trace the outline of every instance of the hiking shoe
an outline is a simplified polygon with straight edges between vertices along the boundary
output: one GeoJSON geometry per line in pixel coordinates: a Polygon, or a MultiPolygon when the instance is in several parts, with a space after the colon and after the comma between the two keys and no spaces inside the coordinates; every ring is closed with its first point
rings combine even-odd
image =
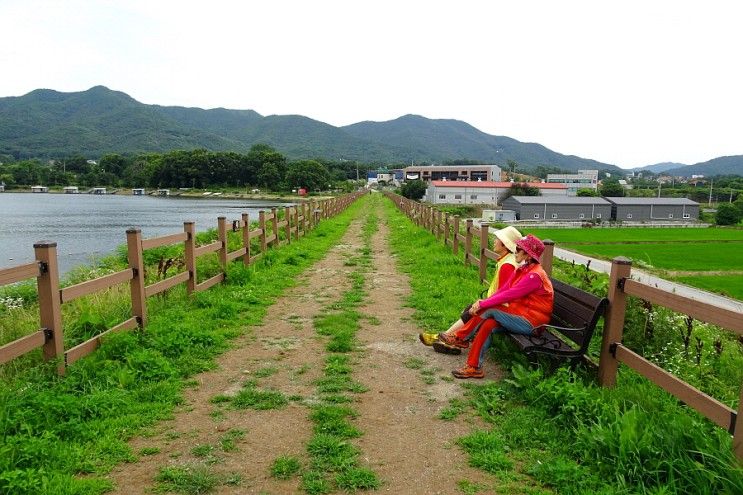
{"type": "Polygon", "coordinates": [[[436,342],[438,341],[438,335],[440,334],[423,332],[424,333],[419,333],[419,339],[423,344],[427,346],[431,346],[436,342]]]}
{"type": "Polygon", "coordinates": [[[433,348],[435,352],[446,354],[451,354],[458,355],[463,351],[459,348],[450,346],[439,341],[433,342],[433,348]]]}
{"type": "Polygon", "coordinates": [[[438,340],[443,343],[451,347],[454,347],[462,349],[467,349],[469,346],[469,342],[460,339],[454,335],[450,335],[446,333],[442,333],[438,335],[438,340]]]}
{"type": "Polygon", "coordinates": [[[485,374],[482,368],[478,368],[466,365],[461,368],[451,372],[453,376],[460,379],[475,378],[479,379],[484,378],[485,374]]]}

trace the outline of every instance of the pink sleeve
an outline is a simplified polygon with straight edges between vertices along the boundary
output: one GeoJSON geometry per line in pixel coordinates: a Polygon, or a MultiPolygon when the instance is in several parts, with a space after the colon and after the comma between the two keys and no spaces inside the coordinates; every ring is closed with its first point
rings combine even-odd
{"type": "Polygon", "coordinates": [[[497,292],[487,299],[483,300],[480,304],[480,309],[486,309],[521,298],[537,290],[542,287],[542,280],[538,275],[531,273],[524,277],[511,287],[497,292]]]}

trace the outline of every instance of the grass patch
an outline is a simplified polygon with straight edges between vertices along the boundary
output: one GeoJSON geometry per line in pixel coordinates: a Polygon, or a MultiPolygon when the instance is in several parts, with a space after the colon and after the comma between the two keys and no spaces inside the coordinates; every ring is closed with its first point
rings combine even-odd
{"type": "Polygon", "coordinates": [[[291,456],[280,456],[274,460],[271,466],[271,476],[278,479],[287,480],[293,477],[299,473],[301,469],[301,463],[298,458],[291,456]]]}
{"type": "Polygon", "coordinates": [[[208,468],[201,466],[177,466],[161,468],[156,478],[155,493],[161,493],[172,492],[189,495],[198,495],[211,492],[221,483],[220,478],[208,468]]]}

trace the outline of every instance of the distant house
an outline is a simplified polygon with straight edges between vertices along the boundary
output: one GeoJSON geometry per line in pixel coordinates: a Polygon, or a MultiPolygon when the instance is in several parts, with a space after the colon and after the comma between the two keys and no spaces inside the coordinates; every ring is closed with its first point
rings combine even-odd
{"type": "Polygon", "coordinates": [[[504,209],[513,210],[518,220],[558,221],[579,221],[598,220],[602,221],[611,219],[611,205],[606,199],[597,197],[519,196],[512,196],[503,201],[502,205],[504,209]]]}
{"type": "MultiPolygon", "coordinates": [[[[498,205],[509,193],[514,183],[508,182],[480,181],[453,181],[444,180],[440,181],[432,181],[426,192],[425,200],[434,204],[481,204],[498,205]]],[[[543,196],[566,196],[568,188],[566,184],[533,182],[525,185],[538,189],[543,196]]]]}
{"type": "Polygon", "coordinates": [[[598,184],[598,170],[578,170],[578,172],[574,174],[548,174],[546,180],[547,183],[563,183],[567,185],[568,189],[567,196],[576,196],[578,190],[583,188],[597,190],[598,184]]]}
{"type": "Polygon", "coordinates": [[[77,186],[66,186],[63,188],[63,192],[66,194],[78,194],[79,192],[79,190],[77,186]]]}
{"type": "Polygon", "coordinates": [[[170,194],[170,190],[168,189],[158,189],[157,191],[157,195],[160,196],[169,196],[170,194]]]}
{"type": "Polygon", "coordinates": [[[367,173],[367,184],[383,183],[386,184],[398,184],[403,181],[404,174],[402,169],[395,169],[391,170],[381,169],[383,170],[369,171],[367,173]]]}
{"type": "Polygon", "coordinates": [[[96,187],[92,189],[92,194],[100,195],[104,195],[107,194],[107,191],[105,187],[96,187]]]}
{"type": "Polygon", "coordinates": [[[47,193],[48,191],[48,187],[39,185],[35,186],[31,186],[31,192],[34,193],[47,193]]]}
{"type": "Polygon", "coordinates": [[[624,197],[610,197],[605,199],[612,204],[612,219],[619,221],[678,221],[699,220],[699,203],[686,198],[646,198],[624,197]]]}
{"type": "Polygon", "coordinates": [[[482,209],[482,220],[488,222],[508,222],[516,220],[516,216],[514,210],[502,210],[482,209]]]}
{"type": "Polygon", "coordinates": [[[145,189],[143,188],[133,188],[132,191],[132,195],[145,195],[145,189]]]}

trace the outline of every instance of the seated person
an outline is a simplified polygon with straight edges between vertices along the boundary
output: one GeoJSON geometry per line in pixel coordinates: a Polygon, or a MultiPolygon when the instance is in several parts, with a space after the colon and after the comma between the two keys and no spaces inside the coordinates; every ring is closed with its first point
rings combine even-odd
{"type": "MultiPolygon", "coordinates": [[[[515,227],[509,226],[495,231],[494,251],[499,257],[496,263],[495,272],[487,293],[487,297],[492,296],[500,286],[504,285],[515,271],[517,264],[514,254],[516,247],[516,241],[522,238],[521,234],[515,227]]],[[[449,335],[455,335],[461,340],[467,342],[474,336],[473,330],[462,331],[465,323],[459,318],[445,333],[449,335]]],[[[424,345],[430,346],[437,342],[439,334],[423,332],[419,334],[419,338],[424,345]]],[[[434,346],[434,351],[452,354],[458,354],[462,352],[459,348],[443,346],[434,346]]]]}
{"type": "MultiPolygon", "coordinates": [[[[538,262],[544,250],[544,244],[533,235],[528,235],[516,242],[516,260],[520,265],[508,282],[489,298],[474,303],[470,310],[473,316],[463,327],[476,334],[465,366],[451,372],[457,378],[484,378],[482,366],[484,357],[492,342],[492,334],[506,332],[531,335],[536,327],[550,322],[554,301],[554,291],[549,277],[538,262]]],[[[453,347],[466,348],[468,344],[454,335],[440,334],[438,343],[453,347]]]]}

